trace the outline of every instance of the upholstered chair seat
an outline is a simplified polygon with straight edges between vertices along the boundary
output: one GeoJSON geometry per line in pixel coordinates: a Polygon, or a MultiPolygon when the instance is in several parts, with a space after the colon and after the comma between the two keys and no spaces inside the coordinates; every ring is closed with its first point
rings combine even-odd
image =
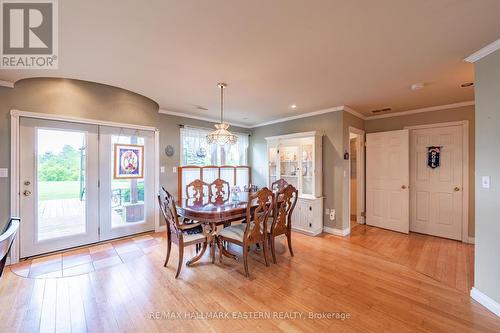
{"type": "Polygon", "coordinates": [[[231,225],[231,226],[224,228],[219,232],[219,236],[236,240],[240,242],[243,242],[243,238],[245,231],[246,227],[246,223],[241,223],[239,224],[231,225]]]}

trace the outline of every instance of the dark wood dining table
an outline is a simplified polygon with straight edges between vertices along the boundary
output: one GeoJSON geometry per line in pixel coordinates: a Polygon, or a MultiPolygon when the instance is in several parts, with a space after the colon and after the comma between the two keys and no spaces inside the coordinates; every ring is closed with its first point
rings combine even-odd
{"type": "MultiPolygon", "coordinates": [[[[203,223],[203,233],[207,236],[208,241],[211,245],[211,254],[212,262],[215,263],[215,247],[217,246],[224,256],[236,259],[236,256],[223,247],[220,242],[217,242],[217,226],[226,225],[231,222],[246,219],[246,211],[248,204],[248,199],[251,193],[245,192],[239,193],[239,201],[233,201],[229,195],[223,196],[202,196],[198,198],[179,199],[177,203],[177,212],[179,216],[186,219],[203,223]]],[[[188,261],[186,265],[190,265],[199,260],[199,256],[188,261]]],[[[251,203],[253,210],[257,205],[256,200],[251,203]]]]}

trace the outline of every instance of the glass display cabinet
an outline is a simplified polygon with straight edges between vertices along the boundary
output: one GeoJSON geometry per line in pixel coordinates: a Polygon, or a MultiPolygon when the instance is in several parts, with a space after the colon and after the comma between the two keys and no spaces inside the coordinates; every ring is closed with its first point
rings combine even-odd
{"type": "Polygon", "coordinates": [[[322,232],[323,223],[322,217],[322,136],[316,132],[306,132],[266,138],[268,150],[268,185],[270,189],[272,183],[279,179],[284,179],[287,183],[292,185],[298,189],[299,193],[299,197],[292,222],[292,226],[295,230],[303,232],[307,234],[316,235],[322,232]]]}

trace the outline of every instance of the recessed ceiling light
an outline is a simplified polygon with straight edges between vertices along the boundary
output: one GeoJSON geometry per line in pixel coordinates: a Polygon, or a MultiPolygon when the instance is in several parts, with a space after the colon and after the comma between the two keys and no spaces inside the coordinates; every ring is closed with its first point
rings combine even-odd
{"type": "Polygon", "coordinates": [[[414,91],[423,89],[424,87],[424,83],[415,83],[410,86],[410,89],[414,91]]]}
{"type": "Polygon", "coordinates": [[[297,105],[293,104],[290,106],[292,109],[296,109],[297,107],[297,105]]]}
{"type": "Polygon", "coordinates": [[[472,82],[465,82],[467,83],[463,83],[459,86],[462,88],[465,88],[473,86],[475,84],[472,82]]]}

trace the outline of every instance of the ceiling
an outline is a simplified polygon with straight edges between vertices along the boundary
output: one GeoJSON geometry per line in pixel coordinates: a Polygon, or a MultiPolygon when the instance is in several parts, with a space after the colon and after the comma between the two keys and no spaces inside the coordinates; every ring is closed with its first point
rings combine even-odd
{"type": "Polygon", "coordinates": [[[460,83],[473,81],[473,65],[462,60],[469,55],[500,37],[500,0],[349,0],[272,0],[224,1],[106,0],[87,0],[83,1],[59,1],[59,70],[0,70],[0,79],[13,82],[23,78],[43,76],[75,78],[118,86],[144,95],[158,102],[161,109],[214,119],[218,117],[218,81],[227,82],[226,99],[227,120],[247,126],[341,105],[346,105],[363,114],[370,115],[370,110],[391,107],[394,112],[473,100],[473,88],[459,88],[460,83]],[[415,82],[425,83],[424,89],[413,91],[408,87],[415,82]]]}

